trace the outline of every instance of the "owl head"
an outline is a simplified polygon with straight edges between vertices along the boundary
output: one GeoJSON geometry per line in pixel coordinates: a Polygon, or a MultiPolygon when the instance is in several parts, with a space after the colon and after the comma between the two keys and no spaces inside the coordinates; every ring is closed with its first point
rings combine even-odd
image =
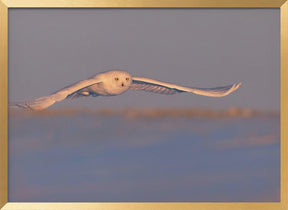
{"type": "Polygon", "coordinates": [[[122,93],[128,89],[132,81],[132,79],[131,75],[127,72],[120,70],[111,70],[104,73],[102,73],[102,79],[103,85],[106,90],[109,90],[110,94],[118,94],[122,93]]]}

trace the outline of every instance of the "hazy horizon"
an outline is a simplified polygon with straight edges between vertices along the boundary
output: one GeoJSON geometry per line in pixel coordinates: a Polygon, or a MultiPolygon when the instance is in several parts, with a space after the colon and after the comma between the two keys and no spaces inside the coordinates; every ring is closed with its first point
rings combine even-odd
{"type": "Polygon", "coordinates": [[[280,202],[280,121],[279,116],[225,117],[180,117],[149,115],[139,116],[135,115],[124,117],[106,113],[98,115],[87,112],[72,114],[60,112],[54,116],[50,110],[41,112],[21,112],[22,115],[9,115],[9,202],[16,202],[280,202]]]}

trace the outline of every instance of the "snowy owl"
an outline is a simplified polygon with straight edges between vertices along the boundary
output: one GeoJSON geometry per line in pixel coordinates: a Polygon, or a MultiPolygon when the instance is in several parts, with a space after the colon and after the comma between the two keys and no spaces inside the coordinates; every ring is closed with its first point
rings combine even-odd
{"type": "Polygon", "coordinates": [[[42,110],[52,105],[56,102],[62,101],[62,100],[67,98],[71,99],[80,97],[85,96],[113,96],[121,94],[125,92],[129,89],[134,90],[142,90],[144,91],[162,94],[172,94],[186,92],[191,92],[195,94],[213,97],[220,97],[225,96],[239,88],[241,83],[221,87],[209,88],[194,88],[181,86],[152,79],[143,77],[133,77],[127,72],[119,70],[113,70],[101,73],[100,73],[88,79],[80,81],[64,88],[47,96],[37,98],[33,100],[13,103],[9,104],[9,106],[22,108],[30,110],[42,110]]]}

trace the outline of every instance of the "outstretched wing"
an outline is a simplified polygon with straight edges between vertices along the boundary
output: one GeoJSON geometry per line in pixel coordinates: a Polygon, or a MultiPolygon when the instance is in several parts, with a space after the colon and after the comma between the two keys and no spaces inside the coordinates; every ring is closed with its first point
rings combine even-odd
{"type": "Polygon", "coordinates": [[[142,90],[144,91],[157,93],[164,94],[172,94],[184,92],[191,92],[195,94],[213,97],[220,97],[225,96],[239,88],[241,85],[241,83],[220,87],[210,88],[190,88],[168,83],[163,82],[152,79],[140,77],[133,77],[132,80],[133,80],[131,86],[130,84],[130,89],[135,90],[142,90]]]}
{"type": "Polygon", "coordinates": [[[9,104],[9,106],[14,107],[18,107],[30,110],[42,110],[52,105],[56,102],[61,101],[73,93],[78,91],[79,90],[97,83],[98,83],[102,82],[100,80],[94,77],[86,80],[83,80],[72,85],[66,87],[56,92],[51,94],[51,95],[38,98],[28,101],[17,102],[9,104]]]}

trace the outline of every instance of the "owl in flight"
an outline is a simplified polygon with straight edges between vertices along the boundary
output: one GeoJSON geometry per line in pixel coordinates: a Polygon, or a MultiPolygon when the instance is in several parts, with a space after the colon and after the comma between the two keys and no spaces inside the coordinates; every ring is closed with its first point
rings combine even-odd
{"type": "Polygon", "coordinates": [[[8,105],[14,107],[18,107],[30,110],[42,110],[52,105],[56,102],[62,101],[67,98],[70,99],[81,97],[94,96],[92,97],[101,96],[113,96],[121,94],[125,92],[129,89],[134,90],[142,90],[144,91],[162,94],[172,94],[186,92],[190,92],[195,94],[213,97],[222,97],[227,95],[234,91],[240,87],[241,83],[221,87],[209,88],[200,88],[186,87],[160,81],[148,78],[142,77],[133,77],[127,72],[119,70],[112,70],[106,72],[100,73],[88,79],[80,81],[76,83],[66,87],[56,92],[44,97],[37,98],[33,100],[13,103],[8,105]]]}

